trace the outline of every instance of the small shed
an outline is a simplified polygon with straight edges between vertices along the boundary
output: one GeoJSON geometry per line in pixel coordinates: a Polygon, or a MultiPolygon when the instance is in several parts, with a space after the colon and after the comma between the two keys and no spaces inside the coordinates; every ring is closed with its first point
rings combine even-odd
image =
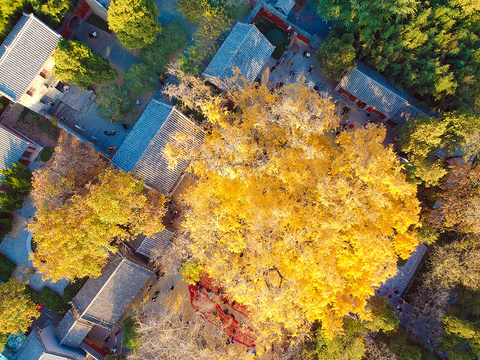
{"type": "Polygon", "coordinates": [[[296,1],[294,0],[278,0],[274,6],[274,8],[280,11],[286,15],[288,16],[291,11],[295,5],[296,1]]]}

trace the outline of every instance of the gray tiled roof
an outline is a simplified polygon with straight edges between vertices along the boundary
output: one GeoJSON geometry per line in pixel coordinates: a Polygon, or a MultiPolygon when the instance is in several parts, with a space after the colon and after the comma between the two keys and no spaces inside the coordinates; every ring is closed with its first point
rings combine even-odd
{"type": "MultiPolygon", "coordinates": [[[[19,137],[4,127],[0,123],[0,170],[4,170],[8,169],[12,167],[14,163],[18,162],[26,150],[30,143],[27,141],[19,137]]],[[[0,184],[5,175],[0,174],[0,184]]]]}
{"type": "Polygon", "coordinates": [[[282,9],[283,12],[287,15],[288,15],[295,5],[296,1],[294,0],[279,0],[275,3],[274,7],[277,8],[282,9]]]}
{"type": "Polygon", "coordinates": [[[83,360],[86,358],[86,354],[81,350],[72,348],[72,347],[61,345],[55,335],[55,327],[51,322],[47,321],[44,329],[34,328],[28,337],[26,341],[14,358],[17,360],[83,360]]]}
{"type": "Polygon", "coordinates": [[[61,344],[69,345],[71,346],[78,347],[91,329],[92,325],[79,322],[75,319],[72,313],[72,310],[69,310],[64,316],[61,321],[57,326],[56,333],[58,337],[61,344]]]}
{"type": "Polygon", "coordinates": [[[89,279],[77,294],[74,299],[79,308],[78,312],[80,317],[87,319],[91,317],[104,321],[110,324],[115,324],[153,272],[140,265],[136,264],[117,254],[111,256],[107,265],[103,270],[101,276],[89,279]]]}
{"type": "Polygon", "coordinates": [[[204,73],[207,78],[216,78],[224,82],[233,77],[237,68],[240,70],[240,74],[249,81],[253,81],[259,74],[269,59],[275,48],[257,28],[255,25],[237,23],[208,66],[204,73]]]}
{"type": "Polygon", "coordinates": [[[0,47],[0,93],[16,103],[25,92],[32,81],[42,68],[48,58],[56,48],[60,35],[51,29],[32,14],[28,15],[24,13],[22,17],[0,47]]]}
{"type": "Polygon", "coordinates": [[[123,171],[131,171],[144,180],[147,185],[168,194],[176,182],[188,165],[189,161],[181,158],[174,169],[169,168],[164,152],[166,145],[173,141],[176,133],[185,134],[188,140],[182,147],[187,151],[193,151],[199,146],[205,135],[196,125],[175,108],[171,106],[152,99],[112,160],[113,164],[123,171]]]}
{"type": "Polygon", "coordinates": [[[357,61],[357,69],[347,72],[339,84],[339,86],[387,116],[391,118],[398,112],[407,101],[408,95],[405,91],[397,89],[388,83],[387,79],[375,71],[364,64],[357,61]]]}
{"type": "Polygon", "coordinates": [[[170,242],[173,236],[173,232],[166,228],[164,230],[149,237],[145,237],[139,247],[137,252],[146,256],[150,258],[155,255],[155,253],[162,251],[170,242]]]}
{"type": "Polygon", "coordinates": [[[400,126],[404,124],[408,121],[416,118],[420,115],[428,116],[426,114],[409,103],[405,103],[400,109],[394,116],[392,119],[396,124],[400,126]]]}

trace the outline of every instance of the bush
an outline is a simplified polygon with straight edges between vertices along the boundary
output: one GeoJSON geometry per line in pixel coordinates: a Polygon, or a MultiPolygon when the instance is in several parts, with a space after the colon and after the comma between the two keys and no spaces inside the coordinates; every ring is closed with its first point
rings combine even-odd
{"type": "Polygon", "coordinates": [[[126,319],[122,321],[123,333],[122,347],[132,350],[136,349],[140,346],[140,342],[139,337],[136,331],[137,326],[133,318],[129,317],[126,318],[126,319]]]}
{"type": "Polygon", "coordinates": [[[48,132],[50,129],[50,125],[47,123],[42,123],[40,126],[40,131],[43,132],[48,132]]]}
{"type": "Polygon", "coordinates": [[[0,280],[4,282],[8,281],[16,267],[17,266],[2,254],[0,252],[0,280]]]}
{"type": "Polygon", "coordinates": [[[0,219],[0,243],[1,243],[5,235],[7,235],[12,229],[12,225],[11,220],[7,218],[2,218],[4,219],[0,219]]]}
{"type": "Polygon", "coordinates": [[[47,148],[44,148],[40,155],[40,159],[44,162],[48,162],[51,159],[54,152],[54,149],[50,147],[45,147],[47,148]]]}
{"type": "Polygon", "coordinates": [[[39,292],[37,292],[28,285],[26,288],[27,293],[31,296],[32,301],[38,305],[42,304],[50,310],[59,314],[62,314],[69,310],[70,306],[64,302],[60,295],[53,291],[53,290],[46,286],[39,292]]]}
{"type": "Polygon", "coordinates": [[[169,55],[178,50],[185,48],[188,42],[188,36],[185,26],[177,20],[170,23],[162,24],[162,32],[158,37],[155,42],[142,50],[140,55],[143,62],[152,67],[157,73],[164,73],[169,60],[169,55]]]}
{"type": "Polygon", "coordinates": [[[108,28],[108,23],[101,18],[96,15],[92,13],[87,19],[86,21],[92,25],[106,32],[111,33],[113,32],[108,28]]]}
{"type": "Polygon", "coordinates": [[[80,279],[76,279],[68,284],[65,288],[63,298],[64,303],[69,303],[73,298],[79,291],[88,279],[88,277],[85,277],[80,279]]]}
{"type": "Polygon", "coordinates": [[[24,199],[28,194],[32,187],[31,183],[32,179],[32,173],[29,168],[20,163],[15,163],[12,168],[0,172],[6,177],[1,181],[7,188],[4,193],[0,193],[0,210],[6,212],[13,212],[14,210],[21,209],[23,205],[24,199]]]}

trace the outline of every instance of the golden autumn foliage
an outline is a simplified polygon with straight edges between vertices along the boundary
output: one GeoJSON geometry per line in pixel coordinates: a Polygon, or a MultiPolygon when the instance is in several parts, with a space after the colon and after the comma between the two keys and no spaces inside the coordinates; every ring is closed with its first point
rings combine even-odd
{"type": "Polygon", "coordinates": [[[72,151],[66,158],[69,162],[65,164],[63,158],[54,158],[50,167],[34,174],[34,195],[37,207],[36,218],[29,226],[29,230],[33,232],[37,246],[32,257],[34,265],[45,279],[49,278],[55,281],[63,278],[71,280],[87,276],[99,276],[110,254],[117,251],[116,244],[133,236],[143,233],[149,236],[163,229],[162,218],[165,212],[164,206],[165,200],[164,195],[155,190],[144,191],[144,183],[132,175],[109,167],[101,168],[103,163],[100,159],[95,167],[91,164],[85,167],[77,157],[80,153],[85,157],[89,152],[72,151]],[[80,168],[75,168],[72,164],[77,164],[80,168]],[[85,177],[78,179],[79,173],[85,177]],[[90,165],[91,171],[85,171],[90,165]]]}
{"type": "Polygon", "coordinates": [[[295,335],[307,330],[311,322],[318,319],[330,334],[340,329],[344,315],[352,313],[368,316],[365,310],[366,300],[374,294],[374,287],[395,274],[397,257],[407,258],[418,243],[412,228],[418,224],[419,205],[416,196],[416,186],[407,183],[392,148],[381,146],[386,130],[374,128],[341,133],[337,138],[329,131],[337,126],[332,103],[301,85],[288,86],[271,95],[265,86],[251,86],[233,93],[232,100],[238,107],[232,111],[217,107],[201,107],[214,126],[192,162],[192,169],[199,177],[198,184],[188,190],[184,197],[189,207],[185,214],[185,230],[189,235],[191,243],[189,250],[209,275],[224,285],[229,296],[252,309],[250,320],[262,339],[287,333],[295,335]]]}
{"type": "Polygon", "coordinates": [[[0,298],[0,335],[7,336],[18,331],[26,332],[28,328],[32,323],[34,319],[40,315],[40,312],[36,310],[37,306],[31,299],[29,295],[25,292],[25,288],[28,282],[22,284],[21,282],[12,278],[6,282],[0,284],[0,294],[3,294],[0,298]]]}

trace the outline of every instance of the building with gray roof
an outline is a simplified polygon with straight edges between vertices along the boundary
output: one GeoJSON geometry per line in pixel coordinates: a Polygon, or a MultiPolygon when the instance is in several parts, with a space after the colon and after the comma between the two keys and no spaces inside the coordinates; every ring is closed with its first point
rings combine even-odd
{"type": "Polygon", "coordinates": [[[154,258],[156,256],[168,246],[170,245],[174,232],[166,228],[164,230],[149,237],[142,235],[137,238],[132,246],[135,247],[136,253],[140,254],[150,259],[154,258]]]}
{"type": "Polygon", "coordinates": [[[101,17],[104,21],[108,22],[108,9],[110,5],[111,1],[112,0],[86,0],[86,1],[91,9],[97,16],[101,17]]]}
{"type": "Polygon", "coordinates": [[[34,328],[28,337],[26,341],[14,356],[14,360],[83,360],[88,359],[87,355],[84,351],[60,344],[55,334],[55,326],[49,321],[47,321],[43,329],[34,328]]]}
{"type": "Polygon", "coordinates": [[[282,12],[283,14],[288,15],[290,15],[289,14],[295,5],[296,1],[294,0],[279,0],[275,3],[274,8],[282,12]]]}
{"type": "Polygon", "coordinates": [[[51,56],[57,47],[58,42],[61,36],[38,19],[32,14],[23,13],[23,15],[9,34],[0,47],[0,93],[12,101],[23,105],[30,108],[33,104],[38,103],[48,89],[49,78],[52,76],[54,65],[53,59],[51,56]]]}
{"type": "Polygon", "coordinates": [[[57,335],[61,344],[79,347],[92,327],[99,326],[108,329],[112,329],[135,297],[147,281],[153,274],[152,270],[148,269],[132,257],[126,257],[121,252],[111,256],[106,266],[102,271],[102,275],[96,278],[90,278],[72,300],[72,308],[64,317],[57,327],[57,335]]]}
{"type": "MultiPolygon", "coordinates": [[[[41,149],[41,147],[32,140],[9,126],[0,124],[0,171],[12,168],[15,163],[20,162],[27,166],[32,162],[41,149]]],[[[4,175],[0,173],[0,191],[4,190],[1,185],[1,181],[4,177],[4,175]]]]}
{"type": "Polygon", "coordinates": [[[173,167],[169,166],[168,160],[165,155],[167,144],[175,142],[178,133],[184,138],[178,145],[183,153],[188,154],[196,150],[203,140],[205,133],[183,114],[174,107],[152,99],[123,143],[110,162],[123,171],[132,172],[144,180],[148,186],[164,192],[167,196],[171,195],[183,176],[190,160],[181,157],[173,167]]]}
{"type": "Polygon", "coordinates": [[[212,60],[203,74],[205,78],[216,85],[220,88],[225,90],[229,88],[233,85],[239,85],[243,83],[241,77],[245,78],[247,82],[253,82],[259,75],[271,56],[275,48],[259,30],[255,25],[241,23],[237,23],[212,60]],[[232,82],[232,78],[237,75],[236,81],[232,82]]]}
{"type": "Polygon", "coordinates": [[[381,119],[386,121],[391,120],[397,124],[401,124],[414,116],[423,113],[408,102],[408,93],[391,85],[385,77],[380,74],[359,61],[356,61],[357,67],[353,70],[347,72],[335,89],[340,94],[361,108],[381,119]]]}

